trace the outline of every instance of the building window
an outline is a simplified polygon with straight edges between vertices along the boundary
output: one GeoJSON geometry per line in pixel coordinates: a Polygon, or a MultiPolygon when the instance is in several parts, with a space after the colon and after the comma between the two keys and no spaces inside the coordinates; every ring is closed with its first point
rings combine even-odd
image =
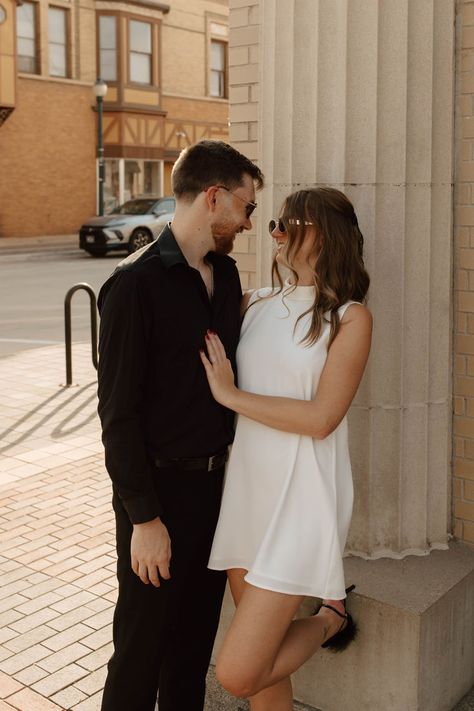
{"type": "Polygon", "coordinates": [[[211,40],[211,58],[210,67],[211,71],[210,82],[210,95],[216,97],[225,98],[226,94],[227,79],[226,75],[227,71],[227,43],[215,40],[211,40]]]}
{"type": "Polygon", "coordinates": [[[99,52],[100,70],[99,75],[101,79],[112,81],[117,81],[117,19],[113,16],[100,16],[99,21],[99,52]]]}
{"type": "Polygon", "coordinates": [[[130,49],[130,81],[142,84],[152,84],[152,75],[151,71],[152,63],[152,39],[151,24],[149,23],[131,20],[129,24],[130,42],[129,41],[130,49]]]}
{"type": "Polygon", "coordinates": [[[37,51],[37,32],[36,9],[36,4],[31,2],[25,2],[17,7],[17,40],[18,70],[21,72],[34,74],[38,72],[37,51]]]}
{"type": "Polygon", "coordinates": [[[61,8],[49,7],[48,12],[48,34],[49,56],[49,76],[68,77],[67,47],[68,43],[68,34],[67,11],[61,8]]]}

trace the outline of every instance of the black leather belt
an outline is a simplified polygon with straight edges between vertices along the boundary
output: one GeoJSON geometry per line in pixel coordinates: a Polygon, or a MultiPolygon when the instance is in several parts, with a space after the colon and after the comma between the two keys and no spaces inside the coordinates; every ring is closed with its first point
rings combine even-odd
{"type": "Polygon", "coordinates": [[[191,458],[155,459],[154,463],[157,468],[175,468],[185,470],[206,470],[209,472],[222,467],[226,462],[228,458],[228,449],[224,451],[216,454],[209,457],[191,458]]]}

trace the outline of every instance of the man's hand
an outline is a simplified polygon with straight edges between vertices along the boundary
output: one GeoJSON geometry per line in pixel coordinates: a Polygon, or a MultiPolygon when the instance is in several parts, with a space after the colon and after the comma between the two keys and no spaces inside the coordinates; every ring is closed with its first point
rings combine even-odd
{"type": "Polygon", "coordinates": [[[139,524],[134,524],[131,542],[131,565],[134,572],[141,579],[144,584],[152,583],[155,587],[160,587],[158,572],[161,577],[166,580],[170,578],[169,567],[171,556],[171,542],[166,527],[158,517],[150,521],[139,524]]]}

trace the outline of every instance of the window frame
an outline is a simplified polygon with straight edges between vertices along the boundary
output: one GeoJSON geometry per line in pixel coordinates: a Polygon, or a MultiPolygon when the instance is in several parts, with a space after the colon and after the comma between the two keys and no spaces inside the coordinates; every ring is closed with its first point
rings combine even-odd
{"type": "Polygon", "coordinates": [[[157,80],[156,65],[158,50],[155,40],[155,26],[157,23],[153,22],[151,18],[144,18],[141,16],[127,16],[127,83],[135,87],[146,88],[152,88],[157,86],[157,80]],[[140,52],[131,49],[131,22],[139,22],[150,26],[150,41],[151,49],[150,53],[140,52]],[[140,82],[132,79],[131,72],[131,59],[132,53],[149,56],[150,60],[150,82],[140,82]]]}
{"type": "Polygon", "coordinates": [[[61,5],[49,4],[47,10],[48,8],[48,76],[57,79],[66,79],[71,78],[71,63],[70,59],[71,43],[71,29],[70,24],[71,20],[70,9],[61,5]],[[49,14],[51,10],[58,10],[62,12],[65,19],[64,25],[65,35],[64,45],[51,41],[49,33],[49,14]],[[64,46],[65,72],[64,74],[52,74],[51,72],[50,51],[51,45],[60,46],[64,46]]]}
{"type": "Polygon", "coordinates": [[[97,13],[97,57],[98,77],[102,79],[111,85],[118,85],[121,81],[121,67],[119,59],[121,51],[120,40],[120,15],[117,13],[112,11],[110,12],[101,12],[97,13]],[[105,18],[105,17],[114,19],[115,23],[115,68],[116,80],[108,79],[102,76],[101,57],[101,41],[100,30],[101,18],[105,18]]]}
{"type": "MultiPolygon", "coordinates": [[[[41,73],[40,62],[39,41],[40,37],[39,28],[39,3],[34,0],[24,0],[22,6],[28,5],[33,8],[34,49],[34,71],[28,71],[18,68],[18,72],[22,74],[34,75],[38,75],[41,73]]],[[[26,57],[29,55],[20,55],[18,51],[18,39],[30,39],[32,38],[19,37],[18,30],[19,25],[16,14],[16,31],[15,35],[16,49],[16,55],[18,66],[20,57],[26,57]]],[[[20,6],[17,6],[16,11],[18,13],[20,6]]]]}
{"type": "Polygon", "coordinates": [[[228,98],[229,93],[228,88],[229,81],[228,77],[229,73],[228,45],[228,41],[224,39],[211,36],[209,40],[209,67],[208,94],[211,98],[224,100],[228,98]],[[219,94],[217,95],[212,93],[212,76],[213,72],[218,70],[213,69],[212,64],[212,45],[215,44],[222,46],[224,51],[224,68],[222,72],[223,76],[223,95],[219,94]]]}

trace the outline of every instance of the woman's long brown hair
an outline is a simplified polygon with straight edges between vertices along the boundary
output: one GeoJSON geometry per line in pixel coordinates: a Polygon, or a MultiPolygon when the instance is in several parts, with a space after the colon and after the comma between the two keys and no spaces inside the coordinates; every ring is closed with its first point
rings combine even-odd
{"type": "MultiPolygon", "coordinates": [[[[363,237],[359,228],[353,205],[343,193],[336,189],[328,187],[318,187],[296,191],[286,198],[281,213],[281,217],[287,229],[286,266],[291,270],[293,285],[298,286],[298,276],[292,265],[295,257],[303,244],[307,227],[304,222],[309,222],[316,226],[316,237],[311,256],[317,258],[314,274],[315,297],[313,303],[298,319],[295,325],[307,314],[311,314],[311,324],[301,342],[306,345],[312,345],[320,337],[324,323],[330,321],[329,347],[340,329],[338,309],[349,300],[365,303],[370,281],[363,260],[363,237]]],[[[274,288],[276,278],[280,287],[277,294],[283,289],[284,284],[275,255],[272,267],[272,284],[274,288]]]]}

